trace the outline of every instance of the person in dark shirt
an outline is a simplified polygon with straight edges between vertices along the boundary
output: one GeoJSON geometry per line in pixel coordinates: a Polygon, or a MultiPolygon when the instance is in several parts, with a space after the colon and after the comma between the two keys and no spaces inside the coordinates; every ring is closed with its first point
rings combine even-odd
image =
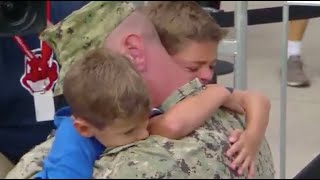
{"type": "MultiPolygon", "coordinates": [[[[24,154],[36,145],[44,141],[53,129],[54,125],[52,121],[45,121],[41,122],[36,120],[36,116],[33,93],[33,82],[28,81],[28,73],[32,72],[32,68],[29,60],[25,53],[20,49],[18,44],[14,41],[12,37],[0,37],[0,81],[3,85],[0,85],[0,140],[0,155],[3,155],[13,163],[16,163],[21,157],[24,154]]],[[[54,24],[60,21],[75,10],[79,9],[90,1],[50,1],[51,16],[50,20],[52,24],[54,24]]],[[[23,36],[22,38],[30,49],[36,56],[41,54],[41,43],[38,37],[38,34],[33,34],[31,35],[23,36]]],[[[50,57],[51,70],[49,67],[50,72],[53,76],[48,80],[52,83],[51,90],[58,77],[59,69],[58,64],[53,53],[50,57]]],[[[66,105],[65,101],[61,101],[61,97],[56,97],[55,102],[56,110],[66,105]]]]}

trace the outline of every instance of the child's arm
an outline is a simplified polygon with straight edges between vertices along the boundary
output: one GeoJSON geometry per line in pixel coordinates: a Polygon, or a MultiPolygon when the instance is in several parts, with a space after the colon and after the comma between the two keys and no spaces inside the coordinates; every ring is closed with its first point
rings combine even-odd
{"type": "Polygon", "coordinates": [[[235,103],[240,104],[240,106],[244,108],[246,117],[246,131],[251,134],[254,134],[255,138],[259,139],[263,139],[268,124],[269,118],[270,107],[271,107],[269,99],[267,97],[260,93],[251,91],[243,91],[235,90],[231,96],[230,100],[235,103]]]}
{"type": "Polygon", "coordinates": [[[172,139],[178,139],[182,138],[186,136],[196,129],[203,125],[206,120],[222,105],[227,101],[231,93],[225,87],[218,85],[214,84],[210,84],[199,94],[195,96],[189,97],[175,105],[164,114],[151,119],[149,126],[149,130],[150,134],[154,134],[163,136],[172,139]]]}
{"type": "MultiPolygon", "coordinates": [[[[243,109],[246,114],[246,127],[248,134],[253,134],[254,141],[260,142],[264,135],[268,124],[270,105],[269,100],[263,95],[259,93],[248,91],[243,91],[235,90],[230,96],[230,92],[223,86],[210,84],[199,94],[195,96],[189,97],[174,106],[168,111],[164,115],[153,118],[150,121],[149,128],[150,134],[154,134],[173,139],[179,139],[187,135],[199,127],[222,105],[233,110],[237,110],[239,113],[243,109]]],[[[230,150],[229,154],[234,154],[234,150],[230,150]]]]}
{"type": "Polygon", "coordinates": [[[231,168],[235,169],[239,167],[238,171],[240,175],[249,167],[249,177],[253,177],[254,173],[254,165],[255,157],[266,130],[268,124],[270,107],[270,101],[263,95],[259,93],[248,91],[241,91],[235,90],[231,95],[224,87],[216,85],[208,85],[208,88],[198,95],[186,99],[173,107],[163,115],[157,116],[151,119],[149,127],[150,134],[154,134],[173,139],[178,139],[184,137],[202,125],[206,119],[208,119],[212,114],[215,111],[222,105],[233,110],[237,110],[241,112],[242,107],[246,114],[246,130],[242,133],[231,132],[231,134],[237,133],[238,138],[235,140],[229,139],[233,144],[231,148],[227,151],[227,156],[232,157],[237,153],[238,153],[231,165],[231,168]]]}
{"type": "Polygon", "coordinates": [[[254,158],[265,133],[268,124],[270,107],[270,102],[266,97],[259,93],[248,91],[241,91],[235,90],[231,95],[224,87],[217,85],[207,85],[207,89],[198,95],[186,99],[177,104],[164,114],[151,119],[149,127],[150,134],[154,134],[173,139],[179,139],[187,135],[202,125],[212,114],[215,111],[222,105],[232,110],[238,110],[238,112],[245,111],[246,115],[246,131],[240,134],[238,141],[233,141],[234,145],[228,150],[227,155],[231,157],[237,152],[243,152],[234,161],[231,165],[234,169],[242,164],[239,173],[242,173],[250,165],[250,176],[253,177],[253,164],[254,158]]]}
{"type": "Polygon", "coordinates": [[[234,91],[231,97],[233,102],[237,102],[243,107],[246,112],[246,129],[240,136],[236,141],[232,140],[234,143],[231,147],[227,152],[227,156],[232,157],[236,154],[234,161],[231,164],[231,168],[235,170],[239,167],[238,172],[241,175],[249,166],[249,177],[253,177],[254,169],[254,161],[262,140],[265,134],[269,119],[270,106],[270,102],[267,97],[261,94],[256,92],[244,91],[234,91]]]}

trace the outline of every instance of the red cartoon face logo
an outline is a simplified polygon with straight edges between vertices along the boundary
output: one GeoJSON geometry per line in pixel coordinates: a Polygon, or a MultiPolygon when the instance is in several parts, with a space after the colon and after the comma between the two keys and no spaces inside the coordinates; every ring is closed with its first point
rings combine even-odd
{"type": "Polygon", "coordinates": [[[26,56],[25,57],[25,71],[20,80],[22,86],[32,94],[36,92],[42,92],[45,90],[51,90],[58,79],[59,67],[57,62],[53,58],[53,52],[51,55],[49,61],[42,61],[41,58],[41,49],[39,48],[32,50],[32,51],[36,57],[36,59],[31,59],[26,56]]]}

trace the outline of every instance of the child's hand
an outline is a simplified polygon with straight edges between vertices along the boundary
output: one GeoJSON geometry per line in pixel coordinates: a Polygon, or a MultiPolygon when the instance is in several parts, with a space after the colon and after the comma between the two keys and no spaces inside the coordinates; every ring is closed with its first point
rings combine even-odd
{"type": "Polygon", "coordinates": [[[248,170],[248,178],[254,178],[255,166],[255,161],[260,142],[260,140],[255,138],[254,134],[250,134],[249,132],[240,130],[236,130],[231,133],[229,140],[232,145],[230,149],[226,153],[228,157],[233,159],[233,157],[235,157],[233,161],[230,165],[230,168],[234,170],[238,169],[238,174],[241,175],[245,172],[244,171],[248,170]]]}

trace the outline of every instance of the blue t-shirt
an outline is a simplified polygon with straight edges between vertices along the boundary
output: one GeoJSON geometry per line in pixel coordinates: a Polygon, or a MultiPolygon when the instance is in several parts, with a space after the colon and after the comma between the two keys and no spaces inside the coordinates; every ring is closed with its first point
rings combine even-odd
{"type": "Polygon", "coordinates": [[[92,179],[94,163],[104,151],[105,147],[94,138],[87,138],[80,135],[73,126],[73,121],[71,118],[71,111],[69,106],[58,111],[54,120],[54,122],[57,127],[55,135],[55,139],[53,143],[52,148],[46,159],[44,161],[43,170],[36,175],[36,178],[46,179],[67,178],[79,178],[92,179]]]}
{"type": "MultiPolygon", "coordinates": [[[[28,69],[26,62],[27,59],[17,45],[12,39],[12,37],[0,37],[0,106],[0,151],[11,160],[15,162],[19,160],[22,155],[31,149],[31,148],[45,140],[48,135],[54,127],[53,121],[37,123],[35,116],[34,99],[30,91],[21,80],[25,77],[25,73],[28,69]]],[[[51,1],[51,21],[55,24],[67,16],[72,12],[82,7],[90,1],[51,1]]],[[[30,49],[36,54],[41,54],[40,47],[40,42],[37,34],[33,34],[22,37],[26,42],[30,49]]],[[[58,106],[55,109],[62,108],[58,106]]],[[[56,61],[54,57],[52,61],[56,61]]]]}

